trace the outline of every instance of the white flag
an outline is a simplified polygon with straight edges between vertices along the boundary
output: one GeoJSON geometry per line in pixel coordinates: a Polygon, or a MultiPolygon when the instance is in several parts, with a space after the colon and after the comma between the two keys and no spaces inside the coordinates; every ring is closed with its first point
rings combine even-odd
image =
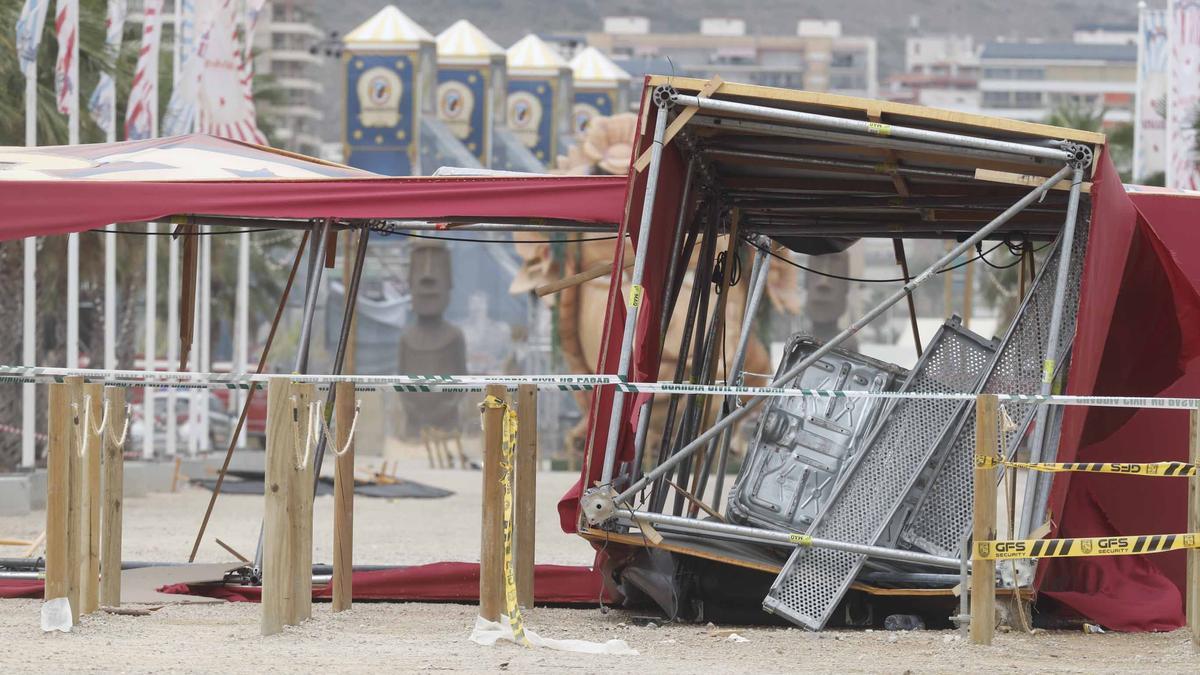
{"type": "Polygon", "coordinates": [[[58,46],[58,54],[55,67],[55,86],[58,110],[64,114],[73,114],[76,103],[75,91],[78,84],[71,76],[78,71],[74,60],[78,58],[78,0],[57,0],[56,7],[55,29],[58,46]]]}
{"type": "Polygon", "coordinates": [[[1140,182],[1150,175],[1164,170],[1166,100],[1167,96],[1167,62],[1168,58],[1167,19],[1166,10],[1141,7],[1139,17],[1138,63],[1134,130],[1135,134],[1132,172],[1133,182],[1140,182]]]}
{"type": "MultiPolygon", "coordinates": [[[[112,132],[115,121],[114,109],[116,104],[115,85],[112,75],[108,73],[101,73],[96,87],[89,100],[89,111],[98,126],[107,133],[112,132]]],[[[106,22],[105,46],[110,56],[115,60],[119,52],[122,41],[124,24],[127,14],[127,0],[108,0],[106,22]]]]}
{"type": "Polygon", "coordinates": [[[1170,47],[1168,61],[1168,104],[1166,125],[1167,147],[1166,180],[1167,187],[1177,189],[1200,190],[1200,173],[1197,169],[1196,134],[1194,129],[1200,97],[1200,0],[1171,0],[1168,11],[1168,37],[1170,47]]]}
{"type": "Polygon", "coordinates": [[[201,32],[195,62],[198,72],[196,83],[196,131],[241,141],[265,144],[267,140],[257,127],[252,88],[253,71],[248,42],[251,37],[251,27],[247,25],[247,15],[242,4],[231,0],[224,0],[224,4],[214,12],[208,25],[201,32]]]}
{"type": "Polygon", "coordinates": [[[157,130],[158,82],[158,61],[161,38],[161,19],[163,0],[145,0],[143,8],[143,34],[133,81],[127,106],[125,122],[125,137],[132,140],[152,138],[157,130]]]}
{"type": "Polygon", "coordinates": [[[38,51],[50,0],[25,0],[23,7],[16,25],[16,48],[22,73],[28,77],[36,64],[38,51]]]}

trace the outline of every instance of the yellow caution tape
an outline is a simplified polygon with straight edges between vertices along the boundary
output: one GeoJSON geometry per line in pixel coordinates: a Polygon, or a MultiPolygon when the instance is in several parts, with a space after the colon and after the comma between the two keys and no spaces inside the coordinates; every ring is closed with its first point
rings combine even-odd
{"type": "Polygon", "coordinates": [[[644,290],[643,286],[636,284],[631,285],[629,293],[629,308],[636,308],[640,306],[640,303],[644,294],[644,290]]]}
{"type": "Polygon", "coordinates": [[[1200,532],[1179,534],[1117,536],[1065,539],[1007,540],[979,541],[974,543],[973,558],[977,560],[1002,560],[1032,558],[1090,557],[1097,556],[1156,553],[1176,550],[1200,548],[1200,532]]]}
{"type": "Polygon", "coordinates": [[[516,412],[503,401],[493,396],[487,396],[484,405],[490,408],[504,408],[502,431],[501,481],[503,488],[503,570],[505,589],[506,609],[515,642],[525,646],[531,646],[524,632],[522,616],[518,603],[513,556],[514,536],[513,528],[514,512],[513,484],[514,480],[514,459],[517,440],[518,418],[516,412]]]}
{"type": "Polygon", "coordinates": [[[888,162],[874,164],[874,172],[881,174],[895,174],[899,166],[896,163],[888,162]]]}
{"type": "Polygon", "coordinates": [[[1188,477],[1197,475],[1197,465],[1189,463],[1170,461],[1147,463],[1030,463],[1005,461],[993,456],[976,456],[976,467],[986,469],[1000,466],[1053,473],[1067,472],[1105,473],[1162,477],[1188,477]]]}
{"type": "Polygon", "coordinates": [[[803,534],[797,534],[793,533],[789,535],[789,540],[793,543],[802,546],[811,546],[812,542],[812,536],[803,534]]]}
{"type": "Polygon", "coordinates": [[[868,128],[869,133],[881,136],[891,136],[891,125],[879,123],[869,123],[868,128]]]}
{"type": "Polygon", "coordinates": [[[1043,383],[1051,383],[1053,380],[1053,376],[1055,369],[1055,359],[1045,359],[1043,366],[1043,383]]]}

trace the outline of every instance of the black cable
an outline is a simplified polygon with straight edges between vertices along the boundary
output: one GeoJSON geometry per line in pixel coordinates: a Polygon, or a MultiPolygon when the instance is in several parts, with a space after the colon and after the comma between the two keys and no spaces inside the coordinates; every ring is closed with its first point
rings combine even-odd
{"type": "MultiPolygon", "coordinates": [[[[743,238],[748,244],[789,265],[817,275],[851,282],[872,283],[896,283],[909,281],[909,279],[902,278],[882,279],[868,279],[844,276],[819,271],[795,262],[784,256],[777,254],[768,247],[765,248],[747,238],[743,238]]],[[[1006,243],[1001,241],[979,255],[957,264],[938,271],[939,274],[955,270],[980,259],[986,260],[985,255],[994,251],[1006,243]]],[[[1046,244],[1034,251],[1039,251],[1050,245],[1046,244]]]]}
{"type": "Polygon", "coordinates": [[[509,240],[501,240],[446,236],[426,235],[409,232],[379,230],[375,231],[383,236],[396,235],[414,238],[479,243],[575,243],[612,240],[618,239],[622,235],[611,235],[596,237],[588,237],[572,239],[526,240],[513,239],[509,240]]]}
{"type": "MultiPolygon", "coordinates": [[[[272,228],[252,228],[248,229],[239,229],[215,231],[201,231],[189,233],[189,236],[208,236],[225,235],[247,233],[261,233],[266,232],[287,231],[282,229],[272,228]]],[[[175,236],[174,230],[149,232],[145,231],[127,230],[109,230],[97,228],[87,231],[103,234],[116,234],[150,236],[175,236]]]]}

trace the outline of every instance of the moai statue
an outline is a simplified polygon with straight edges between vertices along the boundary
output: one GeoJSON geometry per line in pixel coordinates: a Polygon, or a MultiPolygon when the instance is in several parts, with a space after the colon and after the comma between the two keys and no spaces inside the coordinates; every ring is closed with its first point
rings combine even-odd
{"type": "MultiPolygon", "coordinates": [[[[828,276],[807,272],[805,278],[806,297],[805,304],[805,315],[808,320],[813,337],[824,342],[836,336],[842,330],[841,319],[847,310],[850,287],[848,280],[833,277],[848,277],[850,270],[850,255],[846,252],[808,256],[808,266],[828,276]]],[[[856,336],[852,336],[838,346],[849,351],[857,351],[858,345],[856,336]]]]}
{"type": "MultiPolygon", "coordinates": [[[[449,251],[442,243],[424,239],[414,239],[412,245],[409,269],[409,281],[413,317],[400,336],[399,359],[399,373],[403,375],[449,375],[466,374],[466,350],[463,332],[444,318],[453,283],[449,251]]],[[[406,394],[401,397],[407,420],[407,433],[410,439],[459,435],[460,393],[440,392],[406,394]]],[[[462,466],[467,465],[459,444],[459,458],[462,466]]],[[[438,465],[442,465],[442,457],[438,456],[438,465]]]]}

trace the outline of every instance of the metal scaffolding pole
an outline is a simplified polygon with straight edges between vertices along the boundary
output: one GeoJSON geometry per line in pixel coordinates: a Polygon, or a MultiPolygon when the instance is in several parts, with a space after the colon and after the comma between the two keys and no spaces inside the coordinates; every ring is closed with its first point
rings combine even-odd
{"type": "MultiPolygon", "coordinates": [[[[651,159],[647,175],[632,276],[630,294],[625,318],[622,345],[617,373],[620,377],[627,377],[631,369],[632,345],[638,319],[642,293],[642,283],[661,164],[663,144],[669,107],[669,103],[659,95],[666,89],[661,87],[655,93],[655,99],[658,104],[651,150],[651,159]]],[[[624,392],[618,388],[614,393],[601,477],[601,484],[611,484],[613,474],[624,399],[624,392]]],[[[615,282],[620,285],[619,277],[615,282]]]]}
{"type": "Polygon", "coordinates": [[[801,546],[836,550],[881,559],[926,565],[958,570],[961,563],[960,559],[870,545],[855,544],[778,531],[663,514],[653,512],[617,509],[615,515],[636,525],[640,521],[648,522],[658,529],[693,534],[699,534],[734,540],[748,541],[790,547],[801,546]]]}
{"type": "MultiPolygon", "coordinates": [[[[1051,393],[1058,355],[1058,345],[1062,328],[1064,304],[1069,278],[1084,168],[1080,167],[1074,170],[1060,248],[1054,296],[1048,330],[1040,394],[1046,395],[1051,393]]],[[[1024,506],[1017,535],[1023,539],[1041,520],[1044,513],[1045,491],[1049,484],[1039,472],[1032,472],[1025,485],[1024,506]]],[[[1039,405],[1036,411],[1029,462],[1055,461],[1053,457],[1042,459],[1048,409],[1046,405],[1039,405]]]]}
{"type": "MultiPolygon", "coordinates": [[[[1019,200],[989,223],[959,244],[911,281],[893,293],[840,333],[775,379],[770,386],[779,386],[791,380],[893,305],[906,297],[908,293],[926,282],[940,270],[968,251],[1031,203],[1036,201],[1056,184],[1074,170],[1071,166],[1064,166],[1061,170],[1019,200]]],[[[614,503],[626,502],[652,481],[666,474],[728,427],[745,417],[765,401],[765,397],[753,397],[744,405],[698,436],[683,448],[621,493],[612,498],[614,503]]],[[[596,493],[590,502],[589,522],[602,522],[615,505],[606,504],[607,495],[596,493]]],[[[620,415],[620,411],[614,408],[613,415],[620,415]]]]}
{"type": "MultiPolygon", "coordinates": [[[[743,380],[742,373],[754,321],[766,286],[770,267],[769,242],[758,242],[751,273],[749,291],[739,337],[732,363],[726,377],[726,384],[740,386],[743,380]]],[[[714,509],[719,511],[729,451],[732,439],[733,429],[729,428],[719,438],[715,453],[710,447],[707,463],[696,495],[697,500],[703,500],[713,456],[717,456],[717,472],[712,505],[714,509]]],[[[718,422],[736,409],[738,401],[736,396],[725,397],[718,422]]]]}
{"type": "Polygon", "coordinates": [[[943,146],[948,150],[959,148],[970,148],[1026,157],[1063,162],[1072,159],[1072,154],[1065,149],[977,137],[895,125],[876,123],[710,98],[679,94],[674,97],[676,104],[708,111],[737,115],[852,133],[860,135],[859,143],[870,143],[870,138],[891,138],[924,142],[943,146]]]}

